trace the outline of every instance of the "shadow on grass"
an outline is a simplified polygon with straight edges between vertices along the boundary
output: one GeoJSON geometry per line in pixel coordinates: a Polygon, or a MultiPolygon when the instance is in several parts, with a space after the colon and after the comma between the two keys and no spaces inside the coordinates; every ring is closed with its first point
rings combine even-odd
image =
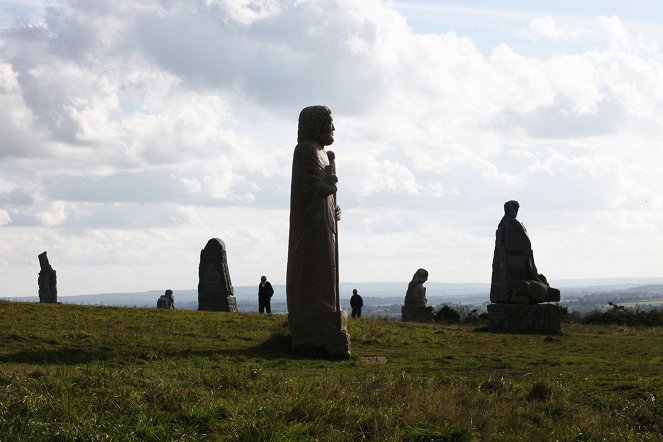
{"type": "Polygon", "coordinates": [[[51,349],[41,348],[36,348],[24,350],[11,354],[0,356],[0,362],[5,363],[9,362],[33,364],[81,364],[96,361],[102,361],[107,360],[114,356],[112,351],[105,349],[95,349],[68,347],[51,349]]]}
{"type": "Polygon", "coordinates": [[[32,348],[5,355],[0,355],[0,363],[48,364],[65,365],[85,364],[97,361],[138,359],[153,361],[171,358],[210,357],[221,355],[250,358],[260,358],[272,360],[280,359],[303,360],[331,360],[324,352],[313,349],[306,351],[295,352],[291,350],[291,338],[289,334],[282,332],[275,332],[265,341],[247,348],[235,348],[212,350],[188,350],[164,351],[157,348],[137,348],[132,351],[125,349],[119,351],[106,346],[98,348],[66,347],[54,348],[32,348]]]}

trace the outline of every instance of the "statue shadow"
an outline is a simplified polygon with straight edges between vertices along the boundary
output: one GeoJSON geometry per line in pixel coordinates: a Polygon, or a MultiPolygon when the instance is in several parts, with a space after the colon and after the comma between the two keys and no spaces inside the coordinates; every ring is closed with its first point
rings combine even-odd
{"type": "Polygon", "coordinates": [[[332,360],[324,352],[314,349],[295,352],[291,349],[291,338],[289,334],[282,332],[276,332],[265,341],[247,348],[231,348],[215,350],[185,350],[171,351],[154,348],[143,347],[132,351],[123,350],[119,351],[108,346],[103,346],[96,348],[77,347],[45,348],[32,348],[23,350],[10,354],[0,355],[0,363],[13,363],[43,365],[75,365],[112,360],[116,361],[141,359],[147,361],[153,361],[170,358],[211,357],[221,355],[244,358],[258,358],[270,360],[284,359],[295,360],[332,360]]]}
{"type": "Polygon", "coordinates": [[[23,350],[15,353],[0,356],[0,363],[7,363],[42,364],[71,365],[82,364],[97,361],[103,361],[114,357],[112,350],[103,348],[95,349],[89,348],[65,347],[64,348],[48,349],[43,348],[23,350]]]}

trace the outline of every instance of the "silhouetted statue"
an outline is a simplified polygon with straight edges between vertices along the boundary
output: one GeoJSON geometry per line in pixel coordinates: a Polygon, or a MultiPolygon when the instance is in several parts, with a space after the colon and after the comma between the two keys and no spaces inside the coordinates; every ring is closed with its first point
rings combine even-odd
{"type": "Polygon", "coordinates": [[[45,251],[38,255],[40,265],[40,269],[38,280],[40,303],[57,303],[57,282],[56,271],[51,266],[47,257],[47,252],[45,251]]]}
{"type": "Polygon", "coordinates": [[[299,117],[298,140],[293,157],[290,208],[290,221],[286,289],[290,328],[294,348],[319,348],[334,358],[349,358],[349,337],[346,330],[347,313],[340,309],[338,286],[337,222],[340,218],[340,210],[336,204],[337,180],[333,152],[327,152],[324,147],[333,143],[334,127],[330,109],[324,106],[311,106],[303,109],[299,117]]]}
{"type": "Polygon", "coordinates": [[[175,309],[174,302],[174,295],[173,290],[167,289],[164,294],[159,297],[157,301],[157,309],[175,309]]]}
{"type": "Polygon", "coordinates": [[[490,298],[491,302],[496,303],[527,304],[535,304],[543,302],[556,302],[560,300],[560,290],[550,287],[544,275],[539,274],[535,264],[530,240],[523,224],[516,219],[519,208],[519,202],[511,200],[504,204],[505,214],[497,228],[494,254],[490,298]]]}
{"type": "Polygon", "coordinates": [[[218,238],[214,238],[209,240],[205,247],[201,252],[200,256],[198,292],[199,310],[233,312],[237,312],[236,302],[228,268],[226,249],[224,242],[218,238]]]}
{"type": "Polygon", "coordinates": [[[426,288],[422,285],[428,280],[428,271],[424,269],[420,268],[415,273],[408,287],[402,309],[402,316],[401,320],[404,322],[430,322],[433,317],[433,308],[425,306],[427,302],[426,295],[426,288]]]}

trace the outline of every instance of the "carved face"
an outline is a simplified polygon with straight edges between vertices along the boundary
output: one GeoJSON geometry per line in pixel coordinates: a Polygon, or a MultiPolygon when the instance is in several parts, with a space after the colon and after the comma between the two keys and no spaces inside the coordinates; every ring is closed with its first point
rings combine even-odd
{"type": "Polygon", "coordinates": [[[329,121],[323,124],[320,135],[319,143],[325,146],[333,144],[334,140],[333,134],[335,129],[331,115],[329,115],[329,121]]]}

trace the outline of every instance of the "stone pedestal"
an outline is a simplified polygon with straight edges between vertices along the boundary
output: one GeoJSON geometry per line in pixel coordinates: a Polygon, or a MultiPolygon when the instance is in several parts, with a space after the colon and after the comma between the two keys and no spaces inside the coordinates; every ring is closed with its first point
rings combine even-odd
{"type": "Polygon", "coordinates": [[[433,321],[433,307],[419,306],[406,306],[408,305],[402,307],[401,312],[402,310],[401,322],[413,322],[428,323],[433,321]]]}
{"type": "Polygon", "coordinates": [[[524,332],[547,333],[556,334],[561,332],[560,320],[561,310],[558,305],[550,304],[535,304],[531,305],[509,304],[500,304],[494,303],[487,306],[488,316],[488,327],[492,330],[510,332],[524,332]]]}
{"type": "Polygon", "coordinates": [[[297,352],[313,354],[323,354],[333,359],[350,359],[350,337],[347,331],[347,312],[342,310],[337,312],[297,312],[288,314],[288,322],[292,340],[292,349],[297,352]]]}

